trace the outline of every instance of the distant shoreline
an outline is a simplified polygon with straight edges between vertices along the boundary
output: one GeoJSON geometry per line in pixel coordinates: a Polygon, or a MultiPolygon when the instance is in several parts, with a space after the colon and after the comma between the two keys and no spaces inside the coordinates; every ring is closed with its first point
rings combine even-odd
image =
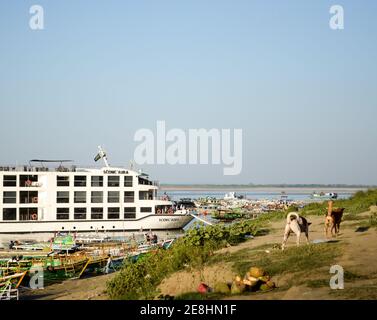
{"type": "Polygon", "coordinates": [[[349,193],[353,193],[361,190],[364,191],[373,188],[377,188],[376,186],[348,185],[185,185],[161,184],[160,189],[164,191],[210,191],[257,191],[280,192],[286,191],[287,192],[294,192],[311,193],[315,191],[318,192],[328,192],[349,193]]]}

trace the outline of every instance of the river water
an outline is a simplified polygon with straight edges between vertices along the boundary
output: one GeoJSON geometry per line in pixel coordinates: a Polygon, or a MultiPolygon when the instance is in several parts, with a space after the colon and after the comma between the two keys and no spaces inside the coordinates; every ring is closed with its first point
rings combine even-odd
{"type": "MultiPolygon", "coordinates": [[[[159,195],[163,195],[164,192],[171,197],[172,200],[177,201],[183,198],[187,198],[196,199],[206,197],[212,197],[220,199],[224,198],[225,194],[226,194],[235,190],[209,190],[169,190],[161,191],[159,195]]],[[[236,192],[236,195],[243,195],[246,199],[255,200],[280,200],[282,194],[281,191],[249,190],[245,191],[241,190],[236,192]]],[[[296,189],[290,192],[287,190],[285,194],[289,197],[287,198],[294,201],[313,201],[310,196],[314,191],[296,189]]],[[[338,199],[346,199],[350,197],[354,192],[353,190],[348,191],[346,190],[341,190],[341,192],[338,192],[338,199]]]]}

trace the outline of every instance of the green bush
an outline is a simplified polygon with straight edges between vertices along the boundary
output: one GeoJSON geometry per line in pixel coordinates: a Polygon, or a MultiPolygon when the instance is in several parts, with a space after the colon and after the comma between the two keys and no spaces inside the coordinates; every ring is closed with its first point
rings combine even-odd
{"type": "Polygon", "coordinates": [[[123,299],[127,300],[148,299],[152,299],[158,295],[157,287],[165,277],[172,273],[183,269],[187,267],[196,268],[201,268],[212,254],[216,245],[209,241],[202,246],[193,246],[186,243],[183,239],[179,239],[169,250],[160,249],[153,253],[148,254],[141,259],[135,262],[127,261],[121,270],[112,280],[107,283],[107,292],[111,299],[123,299]]]}
{"type": "Polygon", "coordinates": [[[227,244],[236,244],[243,241],[246,235],[250,235],[255,236],[260,228],[260,224],[254,220],[243,220],[245,221],[238,222],[231,225],[227,225],[221,224],[209,226],[205,226],[198,224],[193,228],[188,231],[183,239],[186,243],[191,245],[200,246],[204,245],[208,241],[212,241],[218,244],[219,247],[223,246],[227,244]]]}

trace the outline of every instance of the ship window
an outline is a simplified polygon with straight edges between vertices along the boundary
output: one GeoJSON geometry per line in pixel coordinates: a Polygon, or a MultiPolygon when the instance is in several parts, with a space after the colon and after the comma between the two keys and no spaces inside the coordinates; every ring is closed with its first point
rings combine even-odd
{"type": "Polygon", "coordinates": [[[120,192],[109,191],[108,194],[108,203],[118,203],[120,202],[119,193],[120,192]]]}
{"type": "Polygon", "coordinates": [[[139,200],[153,200],[153,190],[149,190],[151,191],[139,191],[139,200]]]}
{"type": "Polygon", "coordinates": [[[60,187],[69,187],[70,183],[69,182],[69,176],[57,176],[57,186],[60,187]]]}
{"type": "Polygon", "coordinates": [[[17,185],[17,176],[13,175],[4,175],[3,180],[3,186],[6,187],[16,187],[17,185]]]}
{"type": "Polygon", "coordinates": [[[124,192],[124,202],[127,203],[133,203],[134,201],[134,192],[124,192]]]}
{"type": "Polygon", "coordinates": [[[15,192],[3,192],[3,203],[8,203],[6,204],[12,203],[16,203],[16,199],[17,193],[15,192]]]}
{"type": "Polygon", "coordinates": [[[57,208],[57,220],[69,220],[69,208],[57,208]]]}
{"type": "Polygon", "coordinates": [[[20,175],[19,182],[20,180],[20,187],[29,187],[33,186],[33,182],[36,183],[38,182],[38,176],[36,175],[20,175]]]}
{"type": "Polygon", "coordinates": [[[108,208],[108,219],[119,219],[120,217],[120,209],[118,208],[108,208]]]}
{"type": "Polygon", "coordinates": [[[84,191],[75,191],[74,194],[74,203],[86,203],[86,192],[84,191]]]}
{"type": "Polygon", "coordinates": [[[87,212],[86,208],[75,208],[74,211],[74,219],[77,220],[85,220],[86,218],[86,212],[87,212]]]}
{"type": "Polygon", "coordinates": [[[20,191],[20,203],[25,203],[29,204],[33,203],[37,204],[38,202],[38,191],[20,191]]]}
{"type": "Polygon", "coordinates": [[[103,203],[103,192],[101,191],[92,191],[91,194],[91,203],[103,203]]]}
{"type": "Polygon", "coordinates": [[[103,219],[103,208],[92,208],[91,211],[91,219],[103,219]]]}
{"type": "Polygon", "coordinates": [[[119,187],[120,185],[120,177],[118,176],[108,176],[108,187],[119,187]]]}
{"type": "Polygon", "coordinates": [[[140,209],[141,213],[151,213],[152,212],[152,208],[150,207],[141,207],[140,209]]]}
{"type": "Polygon", "coordinates": [[[69,192],[67,191],[58,191],[57,194],[57,203],[69,203],[69,192]]]}
{"type": "Polygon", "coordinates": [[[17,209],[15,208],[4,208],[3,211],[3,220],[5,221],[16,220],[17,218],[17,209]]]}
{"type": "Polygon", "coordinates": [[[74,186],[77,187],[86,187],[86,183],[87,177],[85,176],[75,176],[74,179],[74,186]]]}
{"type": "Polygon", "coordinates": [[[139,185],[152,185],[152,182],[147,179],[140,177],[138,179],[139,185]]]}
{"type": "Polygon", "coordinates": [[[103,187],[103,176],[92,176],[91,179],[91,186],[94,187],[103,187]]]}
{"type": "Polygon", "coordinates": [[[20,220],[38,220],[38,209],[36,208],[20,208],[20,220]]]}
{"type": "Polygon", "coordinates": [[[134,207],[125,207],[124,210],[124,218],[127,219],[135,219],[136,217],[136,208],[134,207]]]}
{"type": "Polygon", "coordinates": [[[124,176],[124,187],[132,187],[133,185],[133,176],[124,176]]]}

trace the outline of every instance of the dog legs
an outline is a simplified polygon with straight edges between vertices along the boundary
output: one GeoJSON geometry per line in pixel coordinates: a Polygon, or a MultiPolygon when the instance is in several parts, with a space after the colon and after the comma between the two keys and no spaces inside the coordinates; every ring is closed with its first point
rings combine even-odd
{"type": "Polygon", "coordinates": [[[307,244],[309,244],[310,243],[309,238],[309,232],[308,228],[305,232],[306,240],[307,244]]]}
{"type": "Polygon", "coordinates": [[[330,232],[332,236],[332,226],[333,228],[332,218],[330,216],[326,216],[325,221],[325,234],[326,238],[329,238],[329,232],[330,232]]]}
{"type": "Polygon", "coordinates": [[[300,244],[300,240],[301,232],[297,232],[299,233],[296,233],[296,245],[299,246],[300,244]]]}
{"type": "Polygon", "coordinates": [[[291,232],[290,226],[288,223],[285,228],[284,236],[282,246],[282,250],[286,249],[285,248],[285,246],[291,232]]]}
{"type": "Polygon", "coordinates": [[[301,230],[299,225],[295,220],[292,224],[291,222],[291,226],[290,226],[292,231],[296,234],[296,245],[299,246],[300,242],[301,230]]]}
{"type": "MultiPolygon", "coordinates": [[[[286,225],[285,230],[284,237],[282,245],[282,250],[286,249],[285,248],[286,243],[291,232],[295,233],[296,235],[296,245],[299,246],[301,233],[300,227],[297,222],[294,221],[289,224],[286,225]]],[[[308,237],[307,238],[308,240],[308,237]]]]}
{"type": "Polygon", "coordinates": [[[332,237],[333,237],[337,236],[337,231],[336,226],[334,223],[331,228],[331,233],[332,237]]]}

